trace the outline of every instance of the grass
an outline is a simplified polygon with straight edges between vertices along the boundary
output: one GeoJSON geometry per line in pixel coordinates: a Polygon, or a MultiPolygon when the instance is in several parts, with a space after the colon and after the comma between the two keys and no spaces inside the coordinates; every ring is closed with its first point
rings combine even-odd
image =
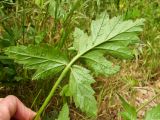
{"type": "MultiPolygon", "coordinates": [[[[159,88],[155,87],[160,80],[160,52],[159,48],[160,42],[160,4],[159,0],[116,0],[113,2],[102,0],[73,1],[65,2],[61,1],[55,5],[55,12],[49,12],[50,7],[47,3],[45,7],[41,5],[35,5],[33,1],[25,1],[17,0],[15,3],[8,0],[4,0],[0,2],[0,81],[1,79],[0,87],[0,97],[4,97],[9,94],[17,95],[28,107],[32,107],[33,110],[37,111],[50,90],[56,78],[43,81],[31,81],[32,71],[23,70],[21,67],[5,57],[3,53],[3,48],[11,45],[22,44],[40,44],[42,41],[48,43],[61,47],[65,44],[70,44],[71,38],[71,32],[76,25],[81,28],[85,28],[87,32],[91,21],[96,15],[105,10],[112,16],[120,14],[123,14],[125,19],[133,18],[134,19],[141,17],[146,18],[146,23],[144,31],[140,36],[142,40],[140,45],[137,45],[134,51],[135,58],[128,63],[124,61],[120,63],[122,67],[121,71],[114,76],[106,78],[101,76],[97,77],[97,83],[93,85],[96,92],[95,95],[98,101],[99,109],[99,114],[97,119],[102,120],[121,120],[117,113],[121,110],[121,105],[115,93],[118,92],[124,96],[127,100],[136,105],[137,93],[137,88],[150,87],[154,89],[156,94],[159,93],[159,88]],[[64,15],[64,8],[68,12],[64,15]],[[54,17],[49,17],[51,13],[54,17]]],[[[58,93],[61,89],[60,86],[50,105],[46,110],[44,114],[45,119],[55,119],[60,107],[63,100],[58,97],[58,93]]],[[[70,105],[70,115],[73,120],[87,120],[89,119],[82,113],[77,110],[74,105],[70,105]]],[[[160,100],[155,103],[159,104],[160,100]]],[[[151,99],[149,96],[148,101],[151,99]]]]}

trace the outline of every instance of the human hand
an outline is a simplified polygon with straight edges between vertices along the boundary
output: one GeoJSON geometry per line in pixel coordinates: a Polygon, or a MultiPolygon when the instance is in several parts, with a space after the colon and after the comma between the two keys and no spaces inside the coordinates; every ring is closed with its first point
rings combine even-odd
{"type": "Polygon", "coordinates": [[[36,113],[32,111],[32,110],[28,108],[16,97],[12,95],[10,95],[5,98],[0,98],[0,120],[33,120],[35,115],[36,115],[36,113]]]}

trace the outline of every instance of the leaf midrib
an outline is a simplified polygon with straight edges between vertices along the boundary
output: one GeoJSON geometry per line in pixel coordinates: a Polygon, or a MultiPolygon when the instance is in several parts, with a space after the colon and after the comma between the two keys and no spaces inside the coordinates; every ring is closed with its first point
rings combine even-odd
{"type": "MultiPolygon", "coordinates": [[[[100,26],[100,28],[97,34],[96,35],[95,39],[92,41],[95,42],[98,37],[100,32],[102,28],[102,26],[104,22],[105,18],[107,14],[105,13],[104,17],[103,18],[102,22],[100,26]]],[[[92,44],[94,44],[93,42],[92,44]]]]}
{"type": "MultiPolygon", "coordinates": [[[[105,40],[105,41],[102,42],[98,44],[94,45],[86,50],[85,52],[79,54],[80,57],[88,52],[93,49],[101,45],[102,44],[103,44],[108,41],[114,38],[123,33],[124,33],[134,27],[138,25],[136,24],[133,26],[129,28],[124,32],[122,32],[107,40],[108,37],[113,31],[119,22],[121,20],[119,20],[115,26],[114,26],[112,30],[107,36],[105,40]]],[[[99,29],[99,31],[100,31],[100,30],[99,29]]]]}
{"type": "MultiPolygon", "coordinates": [[[[38,76],[41,74],[45,73],[45,72],[50,70],[54,68],[58,68],[64,66],[62,64],[60,65],[54,66],[48,69],[44,70],[41,72],[35,75],[38,76]]],[[[34,78],[34,77],[33,76],[33,78],[34,78]]],[[[36,77],[35,76],[35,78],[36,78],[36,77]]]]}
{"type": "MultiPolygon", "coordinates": [[[[99,64],[103,66],[108,67],[106,66],[100,62],[98,62],[95,60],[91,58],[86,56],[83,56],[81,57],[86,58],[99,64]]],[[[103,57],[103,56],[102,55],[102,57],[103,57]]]]}
{"type": "MultiPolygon", "coordinates": [[[[90,91],[89,87],[85,84],[82,83],[81,80],[80,81],[78,77],[78,80],[75,79],[77,79],[76,74],[77,73],[72,72],[72,76],[74,77],[74,81],[76,81],[79,83],[77,84],[82,84],[84,88],[86,88],[90,93],[90,91]],[[80,82],[78,82],[79,80],[80,82]]],[[[85,97],[91,99],[90,97],[94,94],[83,94],[84,99],[85,97]]],[[[80,91],[81,94],[81,91],[80,90],[78,85],[76,85],[76,91],[79,91],[80,91]]],[[[79,92],[75,92],[77,93],[79,92]]],[[[89,85],[90,85],[90,84],[89,83],[89,85]]],[[[76,95],[76,94],[75,93],[75,95],[76,95]]]]}
{"type": "MultiPolygon", "coordinates": [[[[51,59],[47,58],[47,59],[43,57],[30,55],[28,54],[23,54],[18,52],[10,51],[9,52],[11,53],[24,56],[27,56],[31,58],[36,58],[40,59],[47,60],[54,62],[60,63],[65,65],[67,64],[60,61],[54,60],[56,59],[51,59]]],[[[27,59],[29,59],[28,57],[27,59]]]]}

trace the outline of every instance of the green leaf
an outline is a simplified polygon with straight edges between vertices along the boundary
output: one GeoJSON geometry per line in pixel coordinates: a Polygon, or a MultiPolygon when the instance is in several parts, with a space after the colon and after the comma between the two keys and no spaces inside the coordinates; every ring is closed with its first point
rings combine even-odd
{"type": "Polygon", "coordinates": [[[126,102],[126,101],[122,96],[118,95],[122,103],[122,105],[125,111],[121,113],[122,116],[124,120],[137,120],[137,113],[135,108],[126,102]]]}
{"type": "Polygon", "coordinates": [[[51,75],[53,75],[57,73],[63,69],[68,62],[68,61],[65,55],[60,52],[59,50],[47,45],[40,46],[32,45],[27,47],[22,45],[20,46],[16,46],[8,47],[5,51],[6,54],[11,58],[15,60],[15,62],[19,63],[24,65],[24,68],[31,69],[35,69],[37,70],[32,78],[35,79],[45,78],[51,75]]]}
{"type": "Polygon", "coordinates": [[[35,40],[36,44],[40,44],[43,40],[45,36],[45,32],[38,32],[36,36],[35,35],[35,40]]]}
{"type": "Polygon", "coordinates": [[[69,84],[68,84],[66,85],[62,88],[62,89],[60,93],[61,96],[72,96],[70,91],[69,88],[69,84]]]}
{"type": "Polygon", "coordinates": [[[101,50],[105,50],[105,51],[107,54],[112,56],[115,57],[123,59],[131,59],[133,56],[133,54],[131,50],[127,47],[130,41],[126,42],[128,41],[123,42],[125,41],[116,41],[112,42],[104,43],[104,44],[97,47],[96,48],[101,50]]]}
{"type": "Polygon", "coordinates": [[[63,104],[65,105],[63,106],[61,111],[60,112],[57,120],[70,120],[69,117],[69,109],[67,104],[63,104]]]}
{"type": "Polygon", "coordinates": [[[148,111],[146,114],[145,120],[160,120],[160,105],[157,105],[157,106],[148,111]]]}
{"type": "Polygon", "coordinates": [[[84,55],[83,57],[86,58],[86,62],[94,71],[98,76],[98,74],[107,75],[105,76],[111,75],[119,71],[119,66],[115,65],[111,62],[107,60],[106,59],[103,55],[104,54],[100,51],[93,51],[91,52],[90,52],[84,55]]]}
{"type": "Polygon", "coordinates": [[[103,55],[107,53],[109,55],[119,58],[125,59],[129,59],[133,57],[133,53],[132,52],[129,48],[128,46],[136,43],[140,41],[139,40],[137,33],[143,30],[141,28],[144,23],[144,19],[139,19],[135,21],[130,20],[126,21],[123,21],[121,16],[115,17],[111,19],[109,17],[106,13],[102,13],[104,14],[101,14],[100,18],[92,21],[91,26],[91,34],[89,35],[81,30],[77,28],[75,29],[74,34],[74,40],[73,47],[78,51],[78,55],[81,57],[87,59],[85,60],[88,66],[89,66],[98,74],[106,75],[107,76],[116,73],[119,69],[120,68],[107,60],[105,58],[103,55]]]}
{"type": "Polygon", "coordinates": [[[89,73],[90,73],[90,71],[80,66],[74,65],[71,69],[70,77],[69,86],[70,91],[73,97],[73,99],[77,107],[79,107],[82,111],[87,113],[88,116],[95,117],[97,113],[97,104],[95,99],[93,95],[94,95],[94,92],[91,86],[91,84],[95,82],[95,81],[89,73]]]}
{"type": "Polygon", "coordinates": [[[78,54],[83,55],[86,53],[91,52],[93,51],[91,50],[102,50],[111,55],[115,57],[124,58],[126,59],[131,58],[133,57],[132,53],[133,52],[128,49],[128,45],[133,44],[136,42],[140,41],[139,40],[137,33],[141,31],[142,31],[142,26],[144,23],[144,19],[139,19],[135,21],[130,20],[126,21],[122,21],[122,17],[120,16],[109,19],[109,16],[105,13],[103,13],[99,19],[95,20],[92,21],[91,26],[91,32],[90,36],[89,36],[81,30],[77,28],[75,29],[74,34],[74,41],[73,46],[78,52],[78,54]]]}
{"type": "Polygon", "coordinates": [[[41,8],[42,8],[43,4],[44,4],[44,0],[35,0],[35,4],[41,8]]]}
{"type": "MultiPolygon", "coordinates": [[[[133,57],[132,51],[129,49],[129,45],[135,44],[135,43],[139,42],[138,33],[142,31],[142,27],[144,24],[144,19],[139,19],[135,21],[130,20],[126,21],[123,21],[121,16],[111,18],[110,20],[109,16],[105,13],[102,13],[98,19],[92,21],[91,26],[91,32],[89,35],[78,28],[75,28],[74,35],[73,33],[74,39],[73,46],[75,50],[77,50],[78,54],[77,55],[78,57],[85,58],[85,60],[88,66],[89,66],[93,69],[96,74],[108,75],[116,73],[119,69],[120,68],[109,61],[105,59],[104,55],[106,54],[111,55],[118,58],[129,59],[133,57]]],[[[94,106],[89,104],[95,104],[93,100],[85,100],[84,96],[89,96],[93,95],[93,92],[89,84],[86,84],[86,80],[87,81],[92,81],[92,78],[85,74],[87,74],[87,73],[85,69],[80,67],[75,68],[77,69],[73,68],[72,67],[69,86],[71,91],[73,92],[74,100],[77,106],[87,113],[97,113],[92,111],[95,109],[89,107],[93,107],[94,106]],[[85,110],[87,105],[89,109],[85,110]],[[80,82],[84,80],[85,83],[80,82]],[[88,87],[85,85],[89,85],[88,87]],[[88,102],[91,101],[93,102],[88,102]]],[[[133,112],[135,112],[134,109],[133,112]]],[[[132,107],[127,107],[130,108],[132,107]]]]}
{"type": "Polygon", "coordinates": [[[55,3],[58,1],[50,0],[49,1],[49,6],[48,11],[51,16],[55,17],[56,8],[56,4],[57,4],[59,3],[55,3]]]}
{"type": "Polygon", "coordinates": [[[58,1],[53,0],[49,0],[49,4],[48,13],[52,16],[56,18],[54,19],[60,18],[64,18],[66,15],[66,10],[65,12],[64,6],[68,5],[65,3],[68,3],[64,0],[59,1],[57,0],[58,1]]]}

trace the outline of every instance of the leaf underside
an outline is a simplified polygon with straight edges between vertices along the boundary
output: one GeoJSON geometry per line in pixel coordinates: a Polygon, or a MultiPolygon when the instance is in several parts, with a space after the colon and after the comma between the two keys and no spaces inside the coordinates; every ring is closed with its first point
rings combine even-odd
{"type": "MultiPolygon", "coordinates": [[[[98,75],[104,75],[106,76],[111,75],[119,71],[119,66],[115,65],[107,59],[106,60],[105,54],[110,55],[117,58],[126,59],[130,59],[133,57],[132,50],[130,50],[128,46],[139,42],[138,33],[142,31],[142,27],[144,24],[144,19],[139,19],[135,21],[129,20],[123,21],[121,16],[109,18],[108,14],[104,13],[99,16],[99,18],[91,22],[91,30],[89,35],[83,31],[76,27],[74,33],[74,38],[73,47],[77,52],[77,56],[81,58],[85,61],[89,68],[90,68],[98,75]]],[[[32,79],[42,79],[55,74],[63,69],[68,63],[67,58],[58,50],[52,47],[47,45],[43,46],[38,46],[33,45],[29,46],[20,46],[10,47],[5,50],[5,53],[16,62],[20,64],[23,64],[25,68],[32,69],[37,69],[32,79]]],[[[82,111],[86,112],[90,116],[96,116],[97,112],[97,106],[96,101],[94,97],[94,92],[91,86],[91,84],[95,82],[90,73],[87,69],[76,65],[72,65],[70,75],[69,85],[67,87],[66,91],[69,90],[67,95],[71,95],[77,107],[79,107],[82,111]]]]}
{"type": "MultiPolygon", "coordinates": [[[[139,19],[135,21],[130,20],[126,21],[123,21],[121,16],[111,18],[111,20],[108,15],[109,14],[104,13],[97,19],[92,21],[91,26],[91,31],[90,35],[89,35],[78,28],[75,28],[74,35],[74,39],[73,48],[78,51],[77,52],[80,57],[84,59],[87,65],[93,70],[96,75],[104,75],[106,76],[111,75],[119,71],[119,66],[115,65],[104,57],[105,54],[107,54],[117,58],[126,59],[130,59],[133,57],[132,50],[130,50],[128,46],[139,42],[139,40],[138,33],[142,31],[142,27],[144,24],[144,19],[139,19]]],[[[70,84],[69,86],[72,92],[73,91],[73,97],[76,104],[76,106],[80,107],[82,111],[84,111],[87,113],[92,113],[89,115],[93,115],[93,113],[96,113],[96,107],[94,107],[95,109],[91,108],[91,106],[96,106],[96,104],[95,99],[93,96],[93,92],[92,88],[88,86],[88,87],[84,88],[85,84],[79,81],[87,80],[86,81],[94,81],[89,77],[87,77],[83,74],[88,74],[84,72],[83,68],[77,67],[79,68],[73,69],[73,67],[71,72],[70,79],[70,84]],[[85,102],[84,102],[86,98],[88,99],[86,96],[90,96],[88,102],[85,102]]],[[[132,120],[135,119],[136,113],[134,115],[132,120]]],[[[130,109],[135,112],[132,108],[130,109]]],[[[128,113],[124,113],[127,114],[128,116],[128,113]]]]}
{"type": "Polygon", "coordinates": [[[64,104],[61,111],[60,112],[57,120],[70,120],[69,117],[69,109],[67,104],[68,103],[64,104]]]}
{"type": "Polygon", "coordinates": [[[90,73],[89,70],[86,69],[80,66],[74,65],[71,69],[69,85],[69,89],[73,97],[73,99],[77,107],[79,107],[82,111],[87,113],[88,116],[96,116],[97,112],[97,104],[95,99],[93,95],[94,93],[93,88],[92,90],[91,84],[95,82],[95,81],[91,75],[88,73],[90,73]]]}
{"type": "Polygon", "coordinates": [[[87,59],[85,60],[88,66],[89,65],[96,75],[104,75],[106,76],[111,75],[119,71],[119,66],[115,65],[111,62],[107,60],[106,59],[100,51],[94,51],[90,52],[84,55],[83,57],[87,59]]]}
{"type": "Polygon", "coordinates": [[[27,47],[22,45],[18,46],[13,46],[6,49],[5,52],[10,58],[14,59],[16,63],[23,64],[24,66],[24,68],[31,69],[36,69],[36,71],[34,75],[33,74],[33,79],[42,79],[55,74],[63,69],[67,63],[68,62],[66,57],[58,50],[50,46],[46,45],[42,46],[38,46],[32,45],[27,47]]]}
{"type": "Polygon", "coordinates": [[[91,26],[91,34],[89,35],[78,28],[75,29],[74,34],[74,40],[73,47],[79,52],[77,53],[81,55],[81,57],[87,59],[85,60],[88,66],[90,67],[99,74],[110,75],[116,73],[119,69],[119,67],[114,65],[103,57],[106,53],[114,57],[125,59],[129,59],[133,57],[132,51],[127,47],[130,45],[139,42],[139,39],[137,33],[141,31],[142,31],[142,26],[144,23],[144,19],[139,19],[133,22],[132,20],[124,21],[123,21],[121,16],[115,17],[114,16],[111,20],[108,15],[109,14],[103,13],[100,17],[99,19],[95,20],[92,21],[91,26]]]}

